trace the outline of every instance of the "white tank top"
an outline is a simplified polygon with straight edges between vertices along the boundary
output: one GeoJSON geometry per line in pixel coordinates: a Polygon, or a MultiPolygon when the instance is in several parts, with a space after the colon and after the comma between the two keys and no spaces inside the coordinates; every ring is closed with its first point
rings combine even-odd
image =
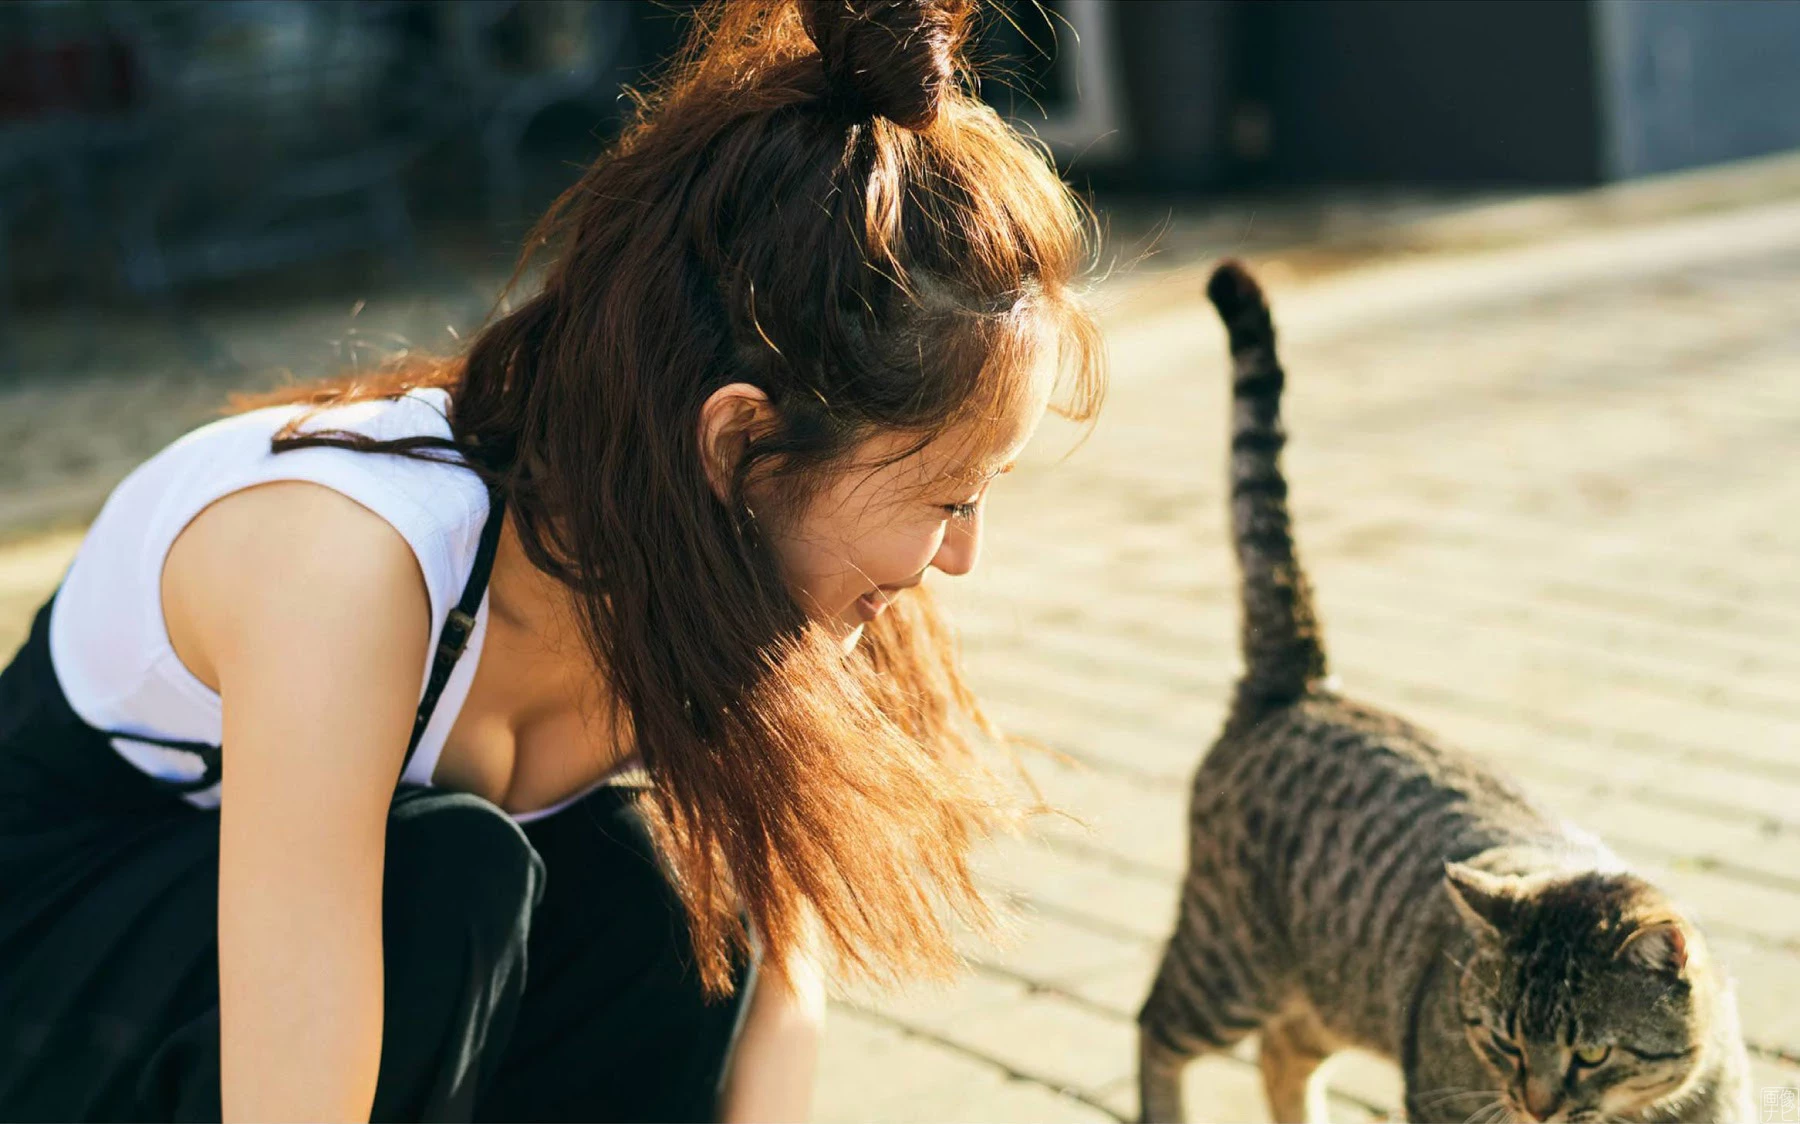
{"type": "MultiPolygon", "coordinates": [[[[163,563],[177,536],[199,512],[226,495],[270,481],[306,481],[330,487],[391,523],[413,551],[427,587],[432,620],[429,651],[435,651],[445,619],[456,604],[472,569],[488,507],[487,491],[475,473],[453,464],[327,447],[271,452],[274,433],[311,407],[282,406],[236,415],[191,432],[139,467],[114,490],[84,539],[52,607],[49,636],[52,665],[70,706],[87,725],[116,733],[111,742],[119,754],[147,775],[188,782],[204,773],[196,756],[129,737],[222,744],[221,697],[191,674],[172,649],[163,618],[160,592],[163,563]]],[[[423,435],[450,437],[446,392],[427,388],[407,395],[318,411],[304,430],[343,429],[379,440],[423,435]]],[[[473,680],[486,630],[489,603],[484,596],[465,650],[446,683],[402,781],[427,786],[473,680]]],[[[219,805],[219,785],[183,795],[201,808],[219,805]]],[[[547,815],[573,801],[513,817],[522,821],[547,815]]]]}

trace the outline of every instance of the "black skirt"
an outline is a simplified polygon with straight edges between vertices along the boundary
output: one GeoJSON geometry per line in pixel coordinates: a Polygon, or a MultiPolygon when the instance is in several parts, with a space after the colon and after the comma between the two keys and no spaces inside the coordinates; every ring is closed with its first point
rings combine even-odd
{"type": "MultiPolygon", "coordinates": [[[[385,1020],[374,1120],[706,1120],[715,1118],[719,1085],[754,981],[747,968],[731,1001],[706,1002],[693,971],[682,910],[654,855],[631,789],[604,787],[554,815],[521,827],[493,805],[468,794],[408,787],[397,792],[389,818],[384,897],[385,1020]]],[[[194,807],[135,769],[71,711],[50,667],[46,610],[0,681],[0,1120],[216,1120],[220,1118],[217,923],[218,813],[194,807]]]]}

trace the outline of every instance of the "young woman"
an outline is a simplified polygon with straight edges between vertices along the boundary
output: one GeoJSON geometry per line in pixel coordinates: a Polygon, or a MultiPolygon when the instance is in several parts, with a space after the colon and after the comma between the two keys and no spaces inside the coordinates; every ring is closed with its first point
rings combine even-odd
{"type": "Polygon", "coordinates": [[[1094,331],[1070,290],[1084,253],[1080,212],[1044,160],[970,95],[960,55],[971,15],[964,0],[748,0],[714,10],[659,98],[559,204],[534,242],[554,249],[540,291],[478,335],[466,355],[294,393],[194,432],[142,466],[116,490],[0,685],[0,1118],[605,1119],[797,1118],[806,1112],[824,971],[891,981],[951,966],[950,917],[981,920],[967,852],[1009,807],[969,740],[982,725],[921,579],[975,566],[987,487],[1021,450],[1065,373],[1063,411],[1089,417],[1100,394],[1094,331]]]}

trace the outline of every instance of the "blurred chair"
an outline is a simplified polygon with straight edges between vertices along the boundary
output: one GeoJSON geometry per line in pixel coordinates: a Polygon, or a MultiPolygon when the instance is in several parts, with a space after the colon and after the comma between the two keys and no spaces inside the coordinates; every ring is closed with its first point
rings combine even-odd
{"type": "MultiPolygon", "coordinates": [[[[413,231],[400,173],[417,154],[453,124],[443,66],[406,49],[404,22],[421,0],[161,0],[154,4],[114,0],[16,0],[0,7],[0,236],[10,213],[45,196],[65,215],[71,243],[132,294],[158,302],[204,360],[223,359],[175,299],[180,288],[195,282],[237,278],[357,249],[405,260],[413,251],[413,231]]],[[[10,278],[0,272],[0,290],[11,293],[10,278]]]]}
{"type": "Polygon", "coordinates": [[[405,166],[450,125],[435,69],[407,55],[400,30],[409,0],[161,0],[153,4],[108,4],[109,19],[131,48],[145,87],[144,117],[152,138],[115,182],[124,281],[136,293],[161,296],[188,282],[234,277],[353,250],[371,249],[405,259],[413,250],[413,231],[401,177],[405,166]]]}
{"type": "Polygon", "coordinates": [[[15,360],[10,339],[13,304],[12,238],[21,219],[39,213],[56,215],[68,249],[76,251],[76,264],[90,268],[115,260],[110,224],[95,186],[98,170],[145,142],[146,134],[129,48],[108,26],[96,4],[22,0],[0,6],[0,371],[12,370],[15,360]]]}
{"type": "MultiPolygon", "coordinates": [[[[632,4],[485,0],[10,0],[0,6],[0,356],[12,279],[6,272],[9,224],[33,208],[60,212],[67,246],[130,293],[159,303],[202,351],[210,350],[182,309],[178,293],[194,283],[238,278],[354,251],[419,265],[404,176],[433,146],[477,146],[488,214],[501,225],[521,218],[525,196],[522,149],[528,127],[554,105],[580,104],[609,126],[616,117],[617,84],[632,70],[632,4]]],[[[65,266],[58,246],[47,259],[65,266]]]]}

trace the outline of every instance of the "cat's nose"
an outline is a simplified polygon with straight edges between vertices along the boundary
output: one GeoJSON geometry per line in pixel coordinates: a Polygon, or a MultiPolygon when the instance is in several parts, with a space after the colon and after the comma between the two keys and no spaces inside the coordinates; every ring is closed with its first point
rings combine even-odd
{"type": "Polygon", "coordinates": [[[1529,1079],[1524,1083],[1522,1102],[1526,1114],[1531,1120],[1540,1122],[1549,1120],[1561,1106],[1560,1090],[1553,1084],[1529,1079]]]}

